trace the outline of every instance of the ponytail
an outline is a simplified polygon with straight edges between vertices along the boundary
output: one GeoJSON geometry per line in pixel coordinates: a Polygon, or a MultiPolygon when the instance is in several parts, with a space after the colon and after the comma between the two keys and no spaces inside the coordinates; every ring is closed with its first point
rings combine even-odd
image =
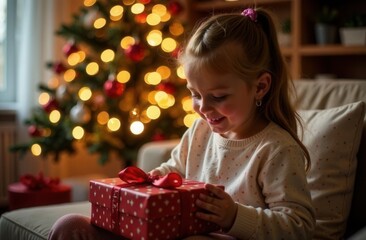
{"type": "Polygon", "coordinates": [[[300,124],[300,129],[303,129],[300,118],[290,100],[289,94],[290,86],[294,91],[294,86],[286,67],[286,63],[281,53],[277,38],[276,28],[269,13],[263,10],[259,9],[257,11],[257,19],[267,37],[268,41],[270,60],[271,58],[269,69],[272,76],[272,82],[271,87],[264,100],[266,103],[264,111],[265,117],[275,122],[289,132],[303,150],[306,160],[306,170],[310,170],[310,154],[305,146],[298,137],[297,130],[297,125],[300,124]]]}

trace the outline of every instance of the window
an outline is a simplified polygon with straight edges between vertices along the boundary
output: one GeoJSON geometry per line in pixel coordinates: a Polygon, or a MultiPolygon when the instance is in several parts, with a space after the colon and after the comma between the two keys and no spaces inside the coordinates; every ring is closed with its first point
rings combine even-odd
{"type": "Polygon", "coordinates": [[[15,102],[15,87],[16,83],[15,68],[15,46],[16,10],[16,1],[12,0],[0,0],[0,103],[9,102],[15,102]]]}

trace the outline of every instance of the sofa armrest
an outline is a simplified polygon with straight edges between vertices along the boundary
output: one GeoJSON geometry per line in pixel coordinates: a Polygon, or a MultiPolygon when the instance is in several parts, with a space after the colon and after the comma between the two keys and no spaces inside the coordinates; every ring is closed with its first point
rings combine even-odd
{"type": "Polygon", "coordinates": [[[143,145],[139,150],[137,158],[137,166],[146,172],[148,172],[153,169],[157,167],[162,163],[168,160],[170,157],[171,150],[179,143],[179,139],[173,139],[175,140],[170,140],[155,142],[150,142],[143,145]]]}
{"type": "Polygon", "coordinates": [[[91,211],[91,204],[85,200],[84,202],[61,204],[28,208],[20,209],[4,213],[0,219],[0,239],[23,240],[46,240],[53,224],[61,217],[70,213],[76,213],[88,216],[91,211]]]}

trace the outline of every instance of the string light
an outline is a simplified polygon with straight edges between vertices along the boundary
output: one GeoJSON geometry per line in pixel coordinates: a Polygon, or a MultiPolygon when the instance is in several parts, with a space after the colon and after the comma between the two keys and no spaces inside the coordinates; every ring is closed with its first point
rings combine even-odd
{"type": "Polygon", "coordinates": [[[41,105],[44,105],[48,103],[50,100],[50,95],[48,93],[44,92],[43,92],[39,95],[38,99],[38,103],[41,105]]]}
{"type": "Polygon", "coordinates": [[[74,127],[72,131],[72,135],[75,139],[79,140],[82,139],[85,133],[84,129],[80,126],[75,126],[77,127],[74,127]]]}
{"type": "Polygon", "coordinates": [[[157,68],[156,71],[157,72],[160,74],[162,79],[168,79],[171,75],[171,71],[169,67],[165,66],[161,66],[157,68]]]}
{"type": "Polygon", "coordinates": [[[137,135],[141,134],[144,130],[144,124],[140,121],[136,121],[132,122],[130,126],[130,130],[133,134],[137,135]]]}
{"type": "Polygon", "coordinates": [[[134,14],[139,14],[143,12],[145,8],[145,6],[144,5],[140,3],[137,3],[131,6],[131,12],[134,14]]]}
{"type": "Polygon", "coordinates": [[[52,76],[54,77],[51,77],[47,84],[49,88],[53,88],[53,89],[57,88],[60,84],[60,79],[56,76],[52,76]]]}
{"type": "Polygon", "coordinates": [[[146,38],[147,41],[149,45],[155,47],[153,46],[157,46],[161,44],[162,40],[162,32],[158,30],[153,30],[149,32],[146,38]]]}
{"type": "Polygon", "coordinates": [[[166,22],[170,20],[171,18],[171,14],[168,12],[166,12],[166,14],[162,16],[161,17],[161,22],[166,22]]]}
{"type": "Polygon", "coordinates": [[[161,81],[162,80],[161,75],[157,72],[151,72],[146,74],[144,79],[147,84],[154,85],[158,85],[161,81]]]}
{"type": "Polygon", "coordinates": [[[161,112],[159,108],[160,107],[158,107],[154,105],[147,107],[146,113],[147,117],[154,120],[159,118],[161,114],[161,112]]]}
{"type": "Polygon", "coordinates": [[[110,10],[110,19],[113,21],[117,21],[121,19],[123,15],[124,9],[121,5],[117,5],[113,6],[110,10]]]}
{"type": "Polygon", "coordinates": [[[89,63],[86,67],[86,73],[89,75],[96,75],[99,71],[99,66],[96,62],[93,62],[89,63]]]}
{"type": "Polygon", "coordinates": [[[186,98],[185,96],[182,100],[182,107],[185,112],[189,112],[193,111],[193,103],[192,98],[187,96],[186,98]]]}
{"type": "Polygon", "coordinates": [[[114,51],[110,49],[108,49],[104,50],[101,54],[101,60],[106,63],[109,62],[113,61],[113,60],[115,56],[115,55],[114,51]]]}
{"type": "Polygon", "coordinates": [[[134,0],[123,0],[123,3],[126,5],[131,5],[136,1],[134,0]]]}
{"type": "Polygon", "coordinates": [[[76,75],[76,71],[73,69],[69,69],[65,71],[63,76],[65,81],[67,82],[71,82],[75,79],[76,75]]]}
{"type": "Polygon", "coordinates": [[[167,52],[171,52],[175,50],[177,46],[177,42],[172,38],[165,38],[162,42],[161,47],[163,51],[167,52]]]}
{"type": "Polygon", "coordinates": [[[146,21],[148,25],[154,26],[158,25],[161,21],[161,17],[157,14],[153,13],[151,13],[146,17],[146,21]]]}
{"type": "Polygon", "coordinates": [[[157,4],[153,6],[152,11],[154,13],[160,16],[161,17],[165,15],[167,11],[167,10],[166,6],[165,6],[161,4],[157,4]]]}
{"type": "Polygon", "coordinates": [[[192,114],[188,114],[184,117],[183,121],[185,126],[188,127],[192,126],[192,124],[193,124],[195,120],[199,118],[199,115],[196,113],[190,113],[192,114]]]}
{"type": "Polygon", "coordinates": [[[99,18],[95,20],[93,26],[95,27],[93,28],[99,29],[103,28],[106,24],[106,19],[104,18],[99,18]]]}
{"type": "Polygon", "coordinates": [[[117,81],[121,83],[127,83],[130,79],[131,75],[128,71],[124,70],[120,70],[122,71],[118,72],[117,76],[115,77],[117,77],[117,81]]]}
{"type": "Polygon", "coordinates": [[[183,67],[181,66],[179,66],[176,71],[178,77],[182,79],[186,79],[186,78],[183,67]]]}
{"type": "Polygon", "coordinates": [[[52,110],[49,116],[49,119],[51,123],[55,123],[59,122],[59,121],[61,117],[61,113],[57,110],[52,110]]]}
{"type": "Polygon", "coordinates": [[[96,2],[96,0],[84,0],[84,6],[89,7],[95,4],[96,2]]]}
{"type": "Polygon", "coordinates": [[[33,144],[31,147],[31,151],[34,156],[40,156],[42,152],[42,149],[40,145],[38,144],[33,144]]]}
{"type": "Polygon", "coordinates": [[[121,40],[120,45],[123,49],[126,49],[132,45],[136,43],[134,42],[136,42],[134,38],[130,36],[127,36],[125,37],[121,40]]]}
{"type": "Polygon", "coordinates": [[[148,95],[147,99],[150,104],[155,104],[157,103],[155,99],[155,94],[156,96],[157,91],[152,91],[148,93],[148,95]]]}
{"type": "Polygon", "coordinates": [[[79,63],[83,62],[84,61],[86,57],[86,53],[83,51],[78,51],[77,54],[79,54],[79,63]]]}
{"type": "Polygon", "coordinates": [[[175,36],[179,36],[184,33],[184,28],[181,23],[175,22],[169,26],[169,30],[171,34],[175,36]]]}
{"type": "Polygon", "coordinates": [[[80,55],[76,52],[74,53],[72,53],[68,56],[67,61],[70,66],[74,66],[78,64],[80,61],[80,55]]]}
{"type": "Polygon", "coordinates": [[[114,117],[113,117],[109,119],[107,125],[108,129],[112,131],[118,131],[120,129],[121,125],[121,124],[120,120],[114,117]]]}
{"type": "Polygon", "coordinates": [[[108,112],[104,111],[100,112],[97,116],[97,120],[100,125],[104,125],[107,124],[109,120],[109,116],[108,112]]]}
{"type": "Polygon", "coordinates": [[[90,99],[92,95],[92,92],[90,88],[88,87],[84,87],[80,88],[80,89],[78,93],[79,98],[84,101],[86,101],[90,99]]]}

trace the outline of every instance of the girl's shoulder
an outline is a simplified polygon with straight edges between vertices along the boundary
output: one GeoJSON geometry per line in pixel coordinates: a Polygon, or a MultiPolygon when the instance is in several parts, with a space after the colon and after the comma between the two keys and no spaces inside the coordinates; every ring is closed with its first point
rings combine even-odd
{"type": "Polygon", "coordinates": [[[298,144],[295,139],[291,136],[291,134],[281,127],[272,121],[267,128],[267,130],[264,139],[267,144],[269,144],[273,146],[278,146],[276,147],[281,148],[285,147],[286,148],[292,146],[290,147],[298,146],[298,144]]]}

